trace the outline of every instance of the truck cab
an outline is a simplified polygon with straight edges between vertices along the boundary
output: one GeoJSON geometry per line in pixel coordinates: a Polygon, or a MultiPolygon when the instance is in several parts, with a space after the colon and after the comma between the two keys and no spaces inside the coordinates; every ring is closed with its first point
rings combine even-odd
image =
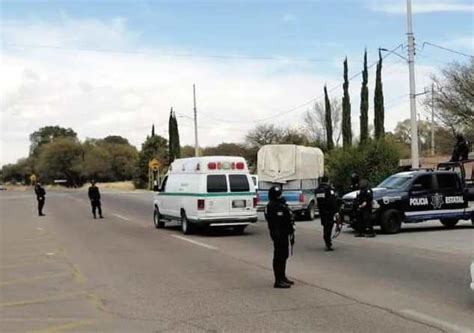
{"type": "MultiPolygon", "coordinates": [[[[427,171],[412,171],[398,173],[389,177],[372,190],[374,198],[372,216],[375,225],[379,225],[384,233],[399,233],[402,223],[417,223],[437,219],[446,227],[453,228],[461,220],[474,220],[474,208],[470,202],[468,190],[458,173],[453,171],[427,171]]],[[[354,215],[358,191],[347,194],[343,197],[342,213],[345,223],[354,224],[354,215]]]]}

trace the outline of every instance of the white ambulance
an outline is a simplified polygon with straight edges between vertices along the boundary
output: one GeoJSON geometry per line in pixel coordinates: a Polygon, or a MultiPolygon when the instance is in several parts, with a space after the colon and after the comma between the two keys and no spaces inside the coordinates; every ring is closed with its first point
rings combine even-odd
{"type": "Polygon", "coordinates": [[[243,232],[248,225],[257,221],[257,213],[256,209],[257,199],[254,184],[249,173],[246,161],[243,157],[221,156],[201,157],[178,159],[172,163],[169,170],[157,192],[154,199],[154,223],[156,228],[163,228],[166,221],[178,221],[184,234],[190,234],[197,225],[215,227],[232,227],[237,232],[243,232]]]}

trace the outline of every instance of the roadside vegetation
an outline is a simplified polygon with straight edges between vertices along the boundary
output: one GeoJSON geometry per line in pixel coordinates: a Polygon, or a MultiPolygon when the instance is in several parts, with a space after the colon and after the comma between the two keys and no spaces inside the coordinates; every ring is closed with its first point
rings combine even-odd
{"type": "MultiPolygon", "coordinates": [[[[367,56],[365,52],[361,86],[360,124],[361,134],[356,138],[351,131],[351,108],[347,60],[344,61],[344,81],[341,98],[330,96],[326,87],[324,87],[324,101],[315,103],[311,109],[306,111],[303,118],[304,124],[299,127],[280,127],[268,123],[259,124],[245,135],[244,142],[236,143],[230,142],[200,149],[200,155],[232,155],[245,157],[253,173],[256,167],[256,157],[259,147],[268,144],[294,144],[318,147],[325,151],[327,172],[335,186],[342,191],[346,191],[351,172],[358,172],[361,177],[368,178],[374,186],[388,175],[396,171],[400,158],[410,158],[410,119],[400,120],[393,132],[384,132],[384,103],[382,79],[383,58],[379,55],[376,74],[373,104],[373,119],[368,115],[370,107],[368,85],[370,81],[368,74],[367,56]],[[369,123],[370,117],[374,123],[369,123]]],[[[4,183],[29,185],[33,174],[47,184],[52,184],[59,179],[74,187],[80,187],[91,178],[101,182],[132,182],[136,188],[146,188],[148,180],[148,162],[155,158],[161,165],[160,172],[164,173],[175,158],[194,156],[194,146],[180,146],[178,125],[175,114],[171,108],[169,122],[169,138],[155,135],[154,124],[150,134],[146,137],[139,150],[121,135],[110,135],[103,138],[89,138],[81,142],[73,129],[56,126],[42,127],[30,135],[30,155],[2,167],[0,178],[4,183]]],[[[434,106],[435,122],[419,120],[420,156],[431,156],[431,127],[434,126],[436,155],[450,155],[456,132],[462,132],[470,142],[474,141],[474,60],[463,64],[455,63],[443,68],[438,76],[432,76],[434,96],[427,96],[424,102],[430,111],[434,106]]],[[[431,112],[426,112],[425,119],[431,119],[431,112]]]]}

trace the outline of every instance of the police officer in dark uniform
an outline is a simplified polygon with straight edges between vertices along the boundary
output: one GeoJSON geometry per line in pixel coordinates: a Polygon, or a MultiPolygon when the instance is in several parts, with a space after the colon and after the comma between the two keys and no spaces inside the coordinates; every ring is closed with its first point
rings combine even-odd
{"type": "Polygon", "coordinates": [[[280,186],[274,186],[269,189],[269,201],[265,210],[265,217],[268,223],[270,234],[274,247],[273,267],[275,278],[274,288],[290,288],[294,282],[288,279],[285,272],[286,268],[286,262],[289,256],[290,239],[294,234],[294,228],[293,215],[291,211],[288,207],[285,200],[282,196],[282,191],[280,186]]]}
{"type": "Polygon", "coordinates": [[[453,162],[459,161],[463,161],[468,159],[469,151],[469,143],[464,137],[462,134],[458,133],[456,136],[457,141],[453,149],[453,151],[452,156],[450,161],[453,162]]]}
{"type": "Polygon", "coordinates": [[[359,176],[356,172],[352,173],[351,178],[350,192],[356,191],[359,190],[359,180],[360,182],[359,176]]]}
{"type": "Polygon", "coordinates": [[[325,244],[325,251],[333,251],[332,244],[332,230],[333,230],[335,214],[338,212],[337,201],[334,188],[329,184],[328,176],[323,176],[319,185],[315,192],[316,197],[322,226],[323,226],[323,232],[325,244]]]}
{"type": "Polygon", "coordinates": [[[88,190],[88,195],[91,202],[93,217],[96,218],[96,210],[98,210],[100,219],[101,218],[103,218],[100,198],[101,200],[99,189],[96,185],[96,184],[95,180],[91,180],[91,185],[88,190]]]}
{"type": "Polygon", "coordinates": [[[36,182],[38,183],[35,186],[35,193],[37,198],[38,206],[38,215],[41,216],[45,216],[45,214],[43,214],[43,208],[45,204],[45,197],[46,193],[40,182],[36,182]]]}
{"type": "Polygon", "coordinates": [[[373,220],[371,216],[372,210],[373,194],[372,190],[369,186],[369,181],[363,178],[360,182],[360,190],[358,194],[356,199],[358,224],[361,228],[356,235],[356,237],[364,237],[364,232],[366,237],[375,237],[376,235],[373,226],[373,220]]]}

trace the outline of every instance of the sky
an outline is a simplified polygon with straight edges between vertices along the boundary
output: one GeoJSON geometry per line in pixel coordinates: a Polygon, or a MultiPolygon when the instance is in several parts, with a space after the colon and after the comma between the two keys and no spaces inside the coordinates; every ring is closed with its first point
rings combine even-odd
{"type": "MultiPolygon", "coordinates": [[[[393,130],[397,122],[409,117],[408,72],[406,61],[406,1],[399,0],[238,1],[234,0],[208,1],[108,1],[69,0],[65,1],[0,1],[1,70],[0,81],[0,165],[13,162],[29,154],[29,134],[43,126],[54,125],[74,128],[81,140],[121,134],[139,148],[155,123],[156,133],[166,137],[170,107],[177,113],[182,145],[194,145],[192,87],[196,84],[199,146],[213,146],[223,142],[243,142],[247,132],[260,124],[297,128],[304,126],[304,114],[323,99],[323,88],[326,83],[331,98],[342,99],[343,58],[348,57],[353,133],[358,136],[362,61],[364,49],[368,50],[369,66],[378,60],[378,48],[393,49],[401,45],[396,54],[390,54],[384,59],[383,76],[386,115],[385,130],[393,130]]],[[[414,24],[416,43],[416,78],[417,92],[423,92],[429,85],[431,76],[453,61],[465,62],[469,58],[425,43],[430,43],[470,55],[474,54],[474,6],[470,0],[413,0],[414,24]]],[[[369,71],[369,121],[373,124],[373,93],[375,82],[375,65],[369,71]]],[[[426,119],[428,112],[419,99],[418,112],[421,119],[426,119]]]]}

